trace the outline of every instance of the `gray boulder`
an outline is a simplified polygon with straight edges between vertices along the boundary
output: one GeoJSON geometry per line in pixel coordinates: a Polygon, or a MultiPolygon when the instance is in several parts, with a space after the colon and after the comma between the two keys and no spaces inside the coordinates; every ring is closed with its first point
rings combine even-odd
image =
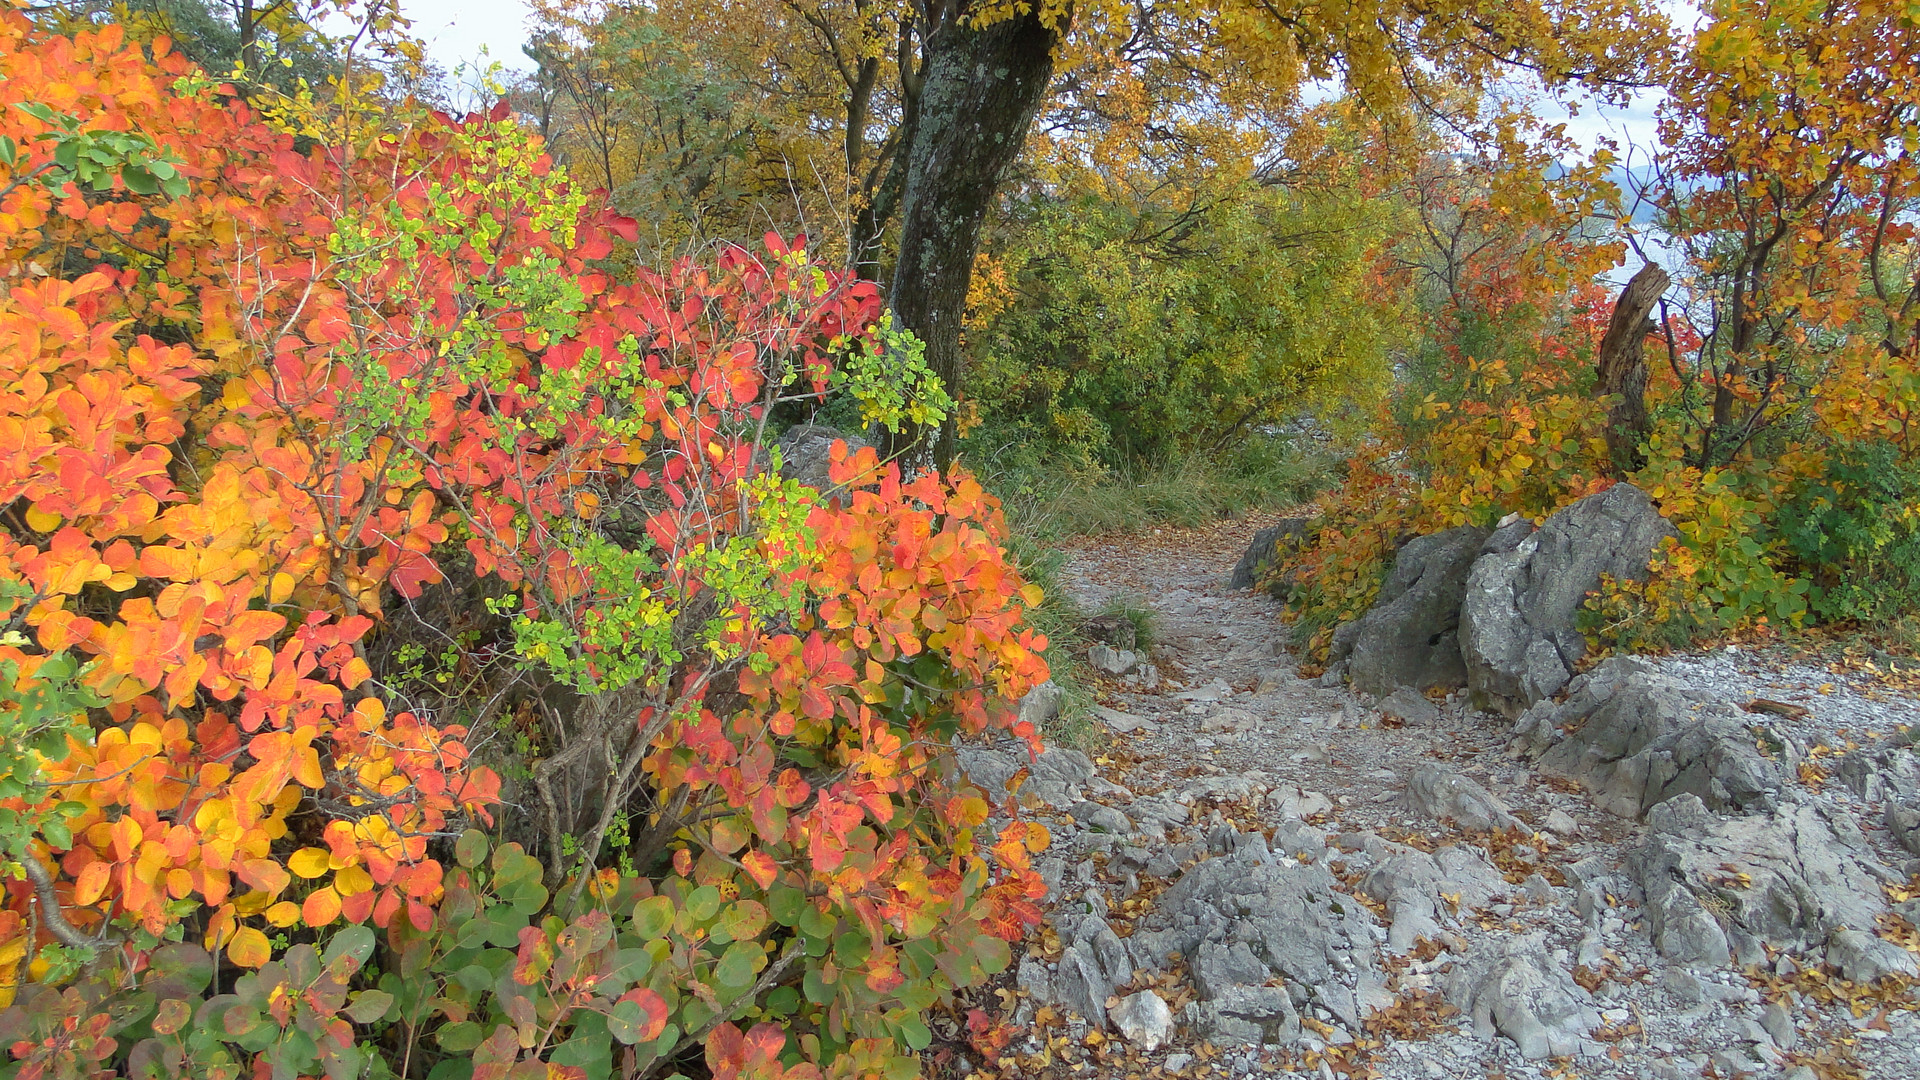
{"type": "Polygon", "coordinates": [[[1920,976],[1920,968],[1913,955],[1900,945],[1882,939],[1870,932],[1851,928],[1836,929],[1829,937],[1827,944],[1827,961],[1841,970],[1842,976],[1852,982],[1863,984],[1871,983],[1889,975],[1898,975],[1908,978],[1920,976]]]}
{"type": "Polygon", "coordinates": [[[1524,755],[1540,746],[1539,770],[1581,782],[1601,808],[1626,818],[1640,818],[1656,805],[1681,794],[1696,794],[1709,809],[1725,812],[1771,809],[1794,756],[1788,743],[1781,741],[1782,757],[1769,759],[1757,748],[1749,717],[1693,698],[1683,687],[1632,658],[1611,658],[1572,683],[1567,701],[1557,706],[1543,700],[1529,708],[1516,725],[1513,749],[1524,755]]]}
{"type": "Polygon", "coordinates": [[[1409,780],[1407,794],[1410,807],[1417,812],[1441,821],[1450,820],[1471,831],[1486,832],[1498,829],[1525,829],[1504,802],[1477,783],[1444,766],[1425,762],[1417,767],[1409,780]]]}
{"type": "Polygon", "coordinates": [[[1124,649],[1096,644],[1088,650],[1088,663],[1097,670],[1109,675],[1124,675],[1135,670],[1143,658],[1132,649],[1124,649]]]}
{"type": "Polygon", "coordinates": [[[1375,944],[1376,922],[1364,906],[1338,892],[1338,882],[1321,863],[1302,864],[1272,855],[1260,833],[1246,833],[1230,845],[1233,855],[1206,860],[1190,869],[1161,896],[1127,941],[1137,968],[1163,971],[1175,955],[1188,959],[1200,997],[1188,1010],[1187,1021],[1216,1041],[1241,1043],[1284,1042],[1299,1036],[1298,1010],[1317,1003],[1337,1016],[1357,1016],[1357,1002],[1384,981],[1375,944]]]}
{"type": "Polygon", "coordinates": [[[1232,588],[1249,589],[1265,584],[1277,599],[1284,599],[1289,586],[1280,582],[1262,582],[1269,570],[1283,558],[1304,546],[1310,537],[1309,518],[1285,519],[1274,526],[1259,531],[1234,567],[1230,581],[1232,588]]]}
{"type": "Polygon", "coordinates": [[[1417,725],[1432,725],[1440,719],[1440,711],[1423,694],[1409,687],[1403,687],[1385,696],[1376,704],[1376,709],[1384,715],[1417,725]]]}
{"type": "Polygon", "coordinates": [[[1128,1042],[1143,1052],[1151,1052],[1166,1044],[1172,1038],[1174,1023],[1172,1015],[1166,1001],[1153,991],[1142,991],[1123,998],[1109,1012],[1109,1019],[1128,1042]]]}
{"type": "Polygon", "coordinates": [[[1439,940],[1443,925],[1456,922],[1452,904],[1443,906],[1442,893],[1456,902],[1461,913],[1486,905],[1492,896],[1508,892],[1509,886],[1499,871],[1473,851],[1451,844],[1430,855],[1409,847],[1383,844],[1376,853],[1381,859],[1361,880],[1360,891],[1387,907],[1390,920],[1387,949],[1400,954],[1414,947],[1420,938],[1439,940]]]}
{"type": "Polygon", "coordinates": [[[1879,803],[1890,800],[1906,800],[1920,795],[1920,753],[1907,746],[1856,749],[1842,756],[1834,766],[1834,778],[1866,803],[1879,803]]]}
{"type": "Polygon", "coordinates": [[[1020,722],[1031,724],[1036,729],[1051,722],[1058,717],[1065,700],[1065,690],[1049,679],[1031,689],[1021,700],[1018,713],[1020,722]]]}
{"type": "MultiPolygon", "coordinates": [[[[1651,555],[1664,538],[1678,535],[1643,492],[1629,484],[1620,484],[1563,508],[1509,551],[1492,550],[1478,558],[1469,576],[1461,610],[1459,636],[1469,687],[1484,704],[1512,716],[1565,688],[1587,648],[1576,627],[1576,615],[1588,595],[1600,588],[1603,574],[1618,580],[1645,580],[1651,555]]],[[[1518,527],[1509,527],[1489,540],[1509,541],[1518,527]]]]}
{"type": "Polygon", "coordinates": [[[1029,769],[1029,778],[1021,790],[1023,797],[1028,794],[1057,809],[1066,809],[1085,798],[1086,786],[1095,776],[1094,766],[1084,753],[1064,748],[1050,748],[1031,758],[1024,746],[1006,749],[962,745],[956,751],[957,761],[968,779],[985,790],[990,798],[997,801],[1008,796],[1007,786],[1023,766],[1029,769]]]}
{"type": "Polygon", "coordinates": [[[1732,960],[1744,964],[1764,958],[1766,943],[1795,954],[1825,943],[1836,928],[1872,928],[1887,906],[1880,886],[1894,875],[1874,858],[1857,826],[1844,811],[1803,804],[1784,807],[1769,814],[1732,818],[1716,816],[1696,795],[1683,794],[1655,806],[1647,816],[1650,832],[1642,846],[1629,853],[1628,869],[1644,891],[1648,931],[1658,951],[1679,964],[1717,966],[1732,960]]]}
{"type": "Polygon", "coordinates": [[[1300,1038],[1300,1026],[1298,1013],[1287,990],[1278,987],[1234,985],[1227,988],[1215,997],[1190,1003],[1186,1011],[1188,1022],[1209,1038],[1220,1043],[1256,1046],[1271,1043],[1287,1043],[1300,1038]]]}
{"type": "Polygon", "coordinates": [[[1653,807],[1682,794],[1696,795],[1711,810],[1727,812],[1771,811],[1787,778],[1778,760],[1762,755],[1748,726],[1732,716],[1704,716],[1694,723],[1668,732],[1633,756],[1617,763],[1608,777],[1594,789],[1597,805],[1622,817],[1639,818],[1653,807]]]}
{"type": "Polygon", "coordinates": [[[1089,916],[1078,925],[1072,942],[1063,953],[1051,978],[1051,990],[1057,1002],[1099,1028],[1109,1028],[1109,1017],[1105,1003],[1117,988],[1133,979],[1126,946],[1104,919],[1089,916]]]}
{"type": "Polygon", "coordinates": [[[1514,1041],[1523,1057],[1530,1060],[1571,1055],[1577,1051],[1589,1032],[1603,1021],[1590,995],[1548,956],[1542,936],[1532,935],[1478,943],[1455,967],[1445,986],[1449,1002],[1471,1018],[1477,1035],[1487,1040],[1502,1035],[1514,1041]]]}
{"type": "Polygon", "coordinates": [[[791,428],[776,441],[782,456],[781,476],[825,492],[834,489],[829,473],[831,448],[836,440],[845,440],[849,454],[870,446],[866,439],[824,425],[804,424],[791,428]]]}
{"type": "Polygon", "coordinates": [[[1883,823],[1894,840],[1910,853],[1920,856],[1920,802],[1889,801],[1885,809],[1883,823]]]}
{"type": "Polygon", "coordinates": [[[1400,687],[1453,689],[1468,684],[1458,636],[1460,609],[1470,571],[1492,529],[1462,526],[1413,539],[1401,548],[1373,606],[1359,620],[1345,655],[1330,656],[1331,661],[1347,660],[1349,680],[1358,691],[1383,696],[1400,687]]]}
{"type": "Polygon", "coordinates": [[[1570,731],[1581,731],[1578,746],[1553,754],[1554,768],[1565,775],[1578,775],[1633,754],[1669,728],[1675,717],[1686,715],[1695,701],[1678,682],[1658,675],[1649,664],[1632,656],[1616,656],[1605,660],[1570,682],[1564,703],[1543,700],[1532,705],[1516,720],[1510,754],[1537,758],[1552,751],[1570,731]]]}

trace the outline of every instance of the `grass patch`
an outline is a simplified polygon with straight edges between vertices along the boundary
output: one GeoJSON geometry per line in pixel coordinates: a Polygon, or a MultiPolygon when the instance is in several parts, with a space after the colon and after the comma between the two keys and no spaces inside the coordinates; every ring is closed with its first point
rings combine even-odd
{"type": "Polygon", "coordinates": [[[1133,628],[1135,641],[1133,648],[1140,652],[1148,652],[1156,640],[1155,613],[1140,600],[1131,596],[1117,595],[1107,600],[1095,614],[1099,616],[1114,616],[1125,620],[1133,628]]]}
{"type": "Polygon", "coordinates": [[[1091,681],[1091,671],[1082,658],[1087,644],[1079,631],[1088,614],[1061,583],[1060,572],[1066,561],[1066,553],[1016,528],[1006,549],[1026,581],[1041,586],[1043,603],[1027,610],[1028,623],[1048,637],[1048,647],[1044,654],[1054,682],[1065,694],[1059,715],[1041,727],[1041,736],[1048,745],[1063,745],[1090,753],[1100,743],[1099,732],[1090,712],[1095,702],[1091,681]]]}
{"type": "Polygon", "coordinates": [[[1003,499],[1016,530],[1045,542],[1077,536],[1133,533],[1157,526],[1192,527],[1257,511],[1281,509],[1306,501],[1335,481],[1337,469],[1331,458],[1316,451],[1302,452],[1278,438],[1254,441],[1230,458],[1194,457],[1179,461],[1116,468],[1040,466],[1025,461],[1000,467],[996,461],[969,462],[981,472],[983,483],[1003,499]]]}

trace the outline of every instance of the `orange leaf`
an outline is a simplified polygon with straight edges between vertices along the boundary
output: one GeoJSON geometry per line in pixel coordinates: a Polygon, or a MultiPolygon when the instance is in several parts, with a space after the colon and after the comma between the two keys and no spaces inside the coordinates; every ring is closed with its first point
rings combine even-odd
{"type": "Polygon", "coordinates": [[[276,896],[285,889],[291,880],[286,868],[273,859],[260,858],[247,860],[240,865],[237,872],[242,880],[258,889],[276,896]]]}
{"type": "Polygon", "coordinates": [[[81,872],[75,884],[73,898],[76,905],[87,906],[99,900],[109,883],[111,868],[107,862],[95,861],[87,865],[81,872]]]}
{"type": "Polygon", "coordinates": [[[287,618],[276,613],[265,611],[244,611],[229,621],[225,629],[226,644],[230,650],[237,651],[261,641],[272,638],[286,626],[287,618]]]}
{"type": "Polygon", "coordinates": [[[329,885],[309,895],[304,902],[302,909],[302,918],[310,927],[322,927],[330,924],[340,916],[342,906],[340,895],[329,885]]]}
{"type": "Polygon", "coordinates": [[[756,883],[763,889],[771,887],[777,876],[777,866],[770,856],[760,851],[752,851],[743,856],[741,860],[743,866],[756,883]]]}

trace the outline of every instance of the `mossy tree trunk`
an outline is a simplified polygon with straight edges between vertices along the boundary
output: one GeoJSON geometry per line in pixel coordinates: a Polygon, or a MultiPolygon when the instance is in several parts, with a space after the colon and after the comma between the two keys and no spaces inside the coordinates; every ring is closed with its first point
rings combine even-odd
{"type": "MultiPolygon", "coordinates": [[[[898,253],[889,299],[896,321],[925,341],[927,361],[949,390],[957,394],[964,374],[960,334],[974,261],[984,222],[1003,176],[1018,155],[1053,74],[1054,53],[1066,26],[1064,17],[1051,23],[1033,12],[977,29],[968,27],[966,5],[958,5],[928,37],[925,79],[907,158],[898,253]]],[[[904,432],[886,448],[911,464],[950,465],[954,455],[955,425],[951,416],[940,429],[904,432]]]]}

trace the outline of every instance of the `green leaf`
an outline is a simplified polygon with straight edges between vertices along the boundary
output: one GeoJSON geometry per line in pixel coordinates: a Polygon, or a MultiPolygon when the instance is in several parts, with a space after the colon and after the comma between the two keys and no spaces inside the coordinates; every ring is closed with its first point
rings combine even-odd
{"type": "Polygon", "coordinates": [[[832,1001],[836,992],[835,986],[824,978],[820,968],[809,966],[803,978],[802,989],[808,1002],[818,1005],[826,1005],[832,1001]]]}
{"type": "Polygon", "coordinates": [[[382,1018],[388,1010],[394,999],[392,994],[378,990],[366,990],[359,993],[353,1002],[345,1011],[357,1024],[370,1024],[382,1018]]]}
{"type": "Polygon", "coordinates": [[[338,931],[328,943],[323,959],[324,965],[331,967],[341,958],[350,958],[356,971],[371,955],[376,943],[375,935],[369,927],[354,925],[338,931]]]}
{"type": "Polygon", "coordinates": [[[442,1026],[436,1033],[436,1040],[441,1048],[451,1053],[463,1053],[471,1050],[481,1043],[484,1033],[480,1024],[468,1021],[461,1021],[442,1026]]]}
{"type": "Polygon", "coordinates": [[[61,850],[70,850],[73,846],[71,832],[65,822],[55,819],[49,819],[42,823],[40,831],[51,847],[61,850]]]}
{"type": "Polygon", "coordinates": [[[792,927],[802,918],[803,910],[807,908],[805,895],[801,890],[786,886],[776,886],[768,895],[768,906],[772,916],[780,925],[792,927]]]}
{"type": "Polygon", "coordinates": [[[798,928],[803,935],[812,939],[824,939],[829,937],[838,924],[838,920],[832,915],[808,904],[798,923],[798,928]]]}
{"type": "Polygon", "coordinates": [[[714,975],[717,982],[723,987],[739,991],[751,986],[760,968],[764,965],[765,953],[757,943],[740,940],[729,947],[716,965],[714,975]]]}
{"type": "Polygon", "coordinates": [[[460,866],[471,869],[479,866],[485,861],[489,847],[488,839],[485,833],[477,829],[467,829],[457,840],[455,846],[455,858],[460,866]]]}
{"type": "Polygon", "coordinates": [[[662,937],[673,924],[675,912],[672,901],[663,895],[640,900],[635,906],[631,928],[633,933],[643,939],[650,940],[662,937]]]}
{"type": "Polygon", "coordinates": [[[909,1049],[918,1052],[925,1049],[931,1042],[932,1034],[922,1018],[916,1015],[910,1015],[899,1022],[903,1041],[909,1049]]]}
{"type": "Polygon", "coordinates": [[[161,184],[151,171],[140,166],[130,164],[121,169],[121,177],[129,190],[139,195],[152,195],[158,193],[161,184]]]}
{"type": "Polygon", "coordinates": [[[974,956],[987,974],[992,975],[1005,970],[1011,964],[1011,949],[1007,942],[990,934],[982,933],[975,937],[972,946],[974,956]]]}
{"type": "Polygon", "coordinates": [[[757,937],[767,925],[768,915],[765,907],[754,900],[741,900],[730,906],[720,920],[717,930],[723,930],[731,940],[745,941],[757,937]]]}
{"type": "Polygon", "coordinates": [[[613,992],[618,992],[645,979],[652,969],[653,965],[652,956],[644,949],[634,948],[618,949],[611,968],[610,977],[620,985],[613,992]]]}
{"type": "Polygon", "coordinates": [[[684,909],[689,918],[700,924],[704,924],[712,920],[719,910],[721,899],[718,889],[709,885],[699,887],[689,894],[685,902],[684,909]]]}
{"type": "Polygon", "coordinates": [[[860,967],[865,963],[871,953],[871,941],[863,931],[852,931],[837,938],[834,945],[835,960],[843,967],[851,969],[860,967]]]}

